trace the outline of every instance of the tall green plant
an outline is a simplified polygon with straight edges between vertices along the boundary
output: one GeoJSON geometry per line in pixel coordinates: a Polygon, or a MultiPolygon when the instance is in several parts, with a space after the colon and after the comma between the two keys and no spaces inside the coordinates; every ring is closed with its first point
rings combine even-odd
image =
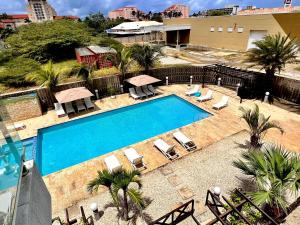
{"type": "Polygon", "coordinates": [[[116,67],[117,66],[119,70],[120,71],[123,78],[123,80],[125,76],[128,71],[130,65],[132,61],[131,59],[132,53],[131,49],[118,45],[119,46],[114,45],[110,46],[115,49],[117,52],[115,60],[113,61],[116,67]]]}
{"type": "Polygon", "coordinates": [[[98,173],[97,177],[89,182],[87,188],[88,192],[93,193],[93,192],[97,192],[100,186],[105,186],[109,191],[112,197],[114,202],[118,209],[119,211],[119,206],[116,195],[114,193],[112,187],[113,189],[114,178],[115,180],[115,174],[110,173],[108,170],[104,170],[102,171],[98,171],[98,173]]]}
{"type": "Polygon", "coordinates": [[[257,187],[257,191],[251,193],[254,202],[261,206],[264,206],[268,212],[277,217],[284,211],[287,209],[288,205],[286,198],[287,194],[292,193],[297,194],[300,187],[300,159],[298,155],[289,152],[278,146],[273,145],[267,147],[262,151],[249,151],[242,154],[242,160],[237,160],[233,162],[234,166],[242,171],[244,174],[252,177],[257,187]]]}
{"type": "Polygon", "coordinates": [[[284,68],[287,63],[293,63],[296,59],[298,49],[294,39],[290,40],[290,36],[283,36],[279,33],[274,35],[268,35],[262,40],[254,42],[256,47],[249,50],[248,55],[246,61],[252,63],[252,66],[258,65],[265,70],[267,75],[274,77],[276,71],[280,72],[284,68]]]}
{"type": "Polygon", "coordinates": [[[120,196],[118,194],[119,190],[122,190],[123,194],[124,214],[124,220],[129,220],[129,216],[128,197],[129,197],[133,203],[141,208],[143,207],[143,201],[141,192],[134,188],[130,188],[129,185],[133,183],[137,184],[139,188],[139,190],[142,186],[141,182],[139,178],[140,176],[140,172],[136,170],[130,171],[126,171],[124,170],[119,173],[116,176],[114,180],[114,185],[113,189],[116,196],[117,195],[119,200],[120,200],[120,196]]]}
{"type": "Polygon", "coordinates": [[[277,123],[273,121],[268,121],[270,120],[270,116],[266,117],[261,113],[257,104],[255,104],[253,109],[249,109],[241,107],[239,108],[242,113],[242,114],[241,118],[245,120],[249,127],[250,140],[250,144],[252,148],[257,148],[261,146],[261,139],[262,137],[269,129],[274,128],[278,129],[282,134],[284,131],[277,123]]]}
{"type": "Polygon", "coordinates": [[[93,73],[96,69],[96,64],[89,64],[83,63],[73,69],[77,70],[77,76],[82,77],[87,83],[91,88],[93,84],[93,73]]]}
{"type": "Polygon", "coordinates": [[[57,85],[59,80],[59,72],[58,72],[54,70],[52,61],[50,60],[45,67],[41,68],[41,70],[35,73],[29,74],[27,74],[29,75],[25,78],[30,81],[34,81],[37,84],[42,86],[43,87],[47,87],[52,93],[57,85]]]}
{"type": "Polygon", "coordinates": [[[155,64],[160,56],[162,55],[161,50],[159,46],[141,45],[136,44],[132,46],[132,57],[136,62],[137,60],[138,64],[144,68],[146,73],[148,73],[150,68],[154,67],[155,64]]]}
{"type": "Polygon", "coordinates": [[[98,176],[88,184],[88,188],[87,188],[89,192],[97,191],[100,186],[104,186],[108,188],[113,199],[114,203],[118,208],[118,211],[120,206],[123,208],[124,215],[123,216],[124,220],[129,220],[129,209],[128,200],[130,199],[134,204],[140,208],[144,207],[144,201],[143,201],[141,192],[133,187],[128,187],[133,183],[137,184],[139,189],[142,187],[141,182],[139,178],[140,176],[140,172],[136,170],[130,171],[122,170],[115,173],[111,173],[105,170],[101,172],[98,172],[98,176]],[[122,198],[119,194],[120,190],[122,193],[122,198]]]}

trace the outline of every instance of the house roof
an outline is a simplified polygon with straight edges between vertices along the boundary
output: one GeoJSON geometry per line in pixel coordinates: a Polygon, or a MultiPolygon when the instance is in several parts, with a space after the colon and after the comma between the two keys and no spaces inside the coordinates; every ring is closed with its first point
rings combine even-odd
{"type": "Polygon", "coordinates": [[[11,19],[4,19],[0,21],[0,23],[15,23],[15,21],[11,19]]]}
{"type": "Polygon", "coordinates": [[[14,19],[27,19],[30,17],[26,14],[14,14],[12,15],[8,15],[9,18],[14,19]]]}
{"type": "Polygon", "coordinates": [[[75,20],[79,19],[79,17],[75,16],[54,16],[53,18],[57,20],[58,19],[66,19],[64,18],[75,20]]]}
{"type": "Polygon", "coordinates": [[[91,56],[95,54],[87,48],[85,47],[81,47],[83,48],[77,48],[75,49],[76,53],[77,53],[81,56],[91,56]]]}
{"type": "Polygon", "coordinates": [[[96,54],[111,53],[117,53],[115,49],[109,47],[95,46],[88,46],[87,48],[91,51],[95,53],[96,54]]]}
{"type": "Polygon", "coordinates": [[[148,75],[138,75],[140,76],[136,76],[128,79],[125,81],[127,82],[137,87],[138,87],[151,84],[156,83],[162,81],[158,79],[150,76],[148,75]]]}
{"type": "Polygon", "coordinates": [[[143,27],[156,26],[160,26],[164,24],[156,21],[137,21],[135,22],[125,22],[118,25],[110,29],[113,30],[130,30],[139,29],[143,27]]]}

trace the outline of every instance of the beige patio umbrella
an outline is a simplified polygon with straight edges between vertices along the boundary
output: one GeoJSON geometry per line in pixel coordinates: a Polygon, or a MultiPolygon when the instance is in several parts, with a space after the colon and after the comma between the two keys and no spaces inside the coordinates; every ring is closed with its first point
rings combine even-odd
{"type": "Polygon", "coordinates": [[[148,75],[138,75],[140,76],[136,76],[128,79],[125,81],[137,87],[143,86],[155,83],[162,81],[158,79],[150,76],[148,75]]]}
{"type": "Polygon", "coordinates": [[[83,87],[76,87],[78,88],[73,88],[58,92],[55,95],[55,97],[59,103],[65,103],[70,102],[81,99],[87,98],[93,96],[93,95],[87,88],[83,87]]]}

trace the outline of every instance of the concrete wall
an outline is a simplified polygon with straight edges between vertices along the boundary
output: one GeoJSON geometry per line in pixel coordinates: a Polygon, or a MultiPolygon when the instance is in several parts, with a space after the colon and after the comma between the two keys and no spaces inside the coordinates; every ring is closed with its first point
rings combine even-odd
{"type": "Polygon", "coordinates": [[[42,114],[41,106],[37,97],[33,98],[26,98],[26,95],[23,99],[22,95],[21,97],[15,97],[11,98],[8,100],[4,99],[6,109],[10,116],[11,120],[15,122],[18,121],[28,119],[34,117],[41,116],[42,114]]]}
{"type": "Polygon", "coordinates": [[[164,25],[191,25],[190,42],[191,45],[195,45],[216,48],[230,49],[234,50],[245,51],[247,50],[248,41],[251,30],[257,30],[259,31],[266,30],[268,34],[275,34],[279,32],[286,35],[289,33],[300,42],[300,13],[291,13],[289,14],[277,14],[240,16],[221,16],[201,18],[174,19],[164,20],[164,25]],[[238,33],[238,28],[243,28],[243,32],[238,33]],[[223,28],[222,32],[217,31],[219,27],[223,28]],[[211,33],[211,27],[214,27],[215,31],[211,33]],[[228,32],[228,28],[233,28],[232,32],[228,32]]]}

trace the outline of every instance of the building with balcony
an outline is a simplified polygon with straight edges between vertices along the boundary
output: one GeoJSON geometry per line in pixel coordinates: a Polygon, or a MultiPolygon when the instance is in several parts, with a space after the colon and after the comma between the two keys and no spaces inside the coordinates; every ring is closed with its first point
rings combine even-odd
{"type": "Polygon", "coordinates": [[[181,4],[175,4],[171,6],[164,10],[162,13],[163,14],[165,18],[176,17],[176,13],[180,13],[181,15],[177,17],[184,18],[188,18],[189,16],[190,11],[188,6],[181,4]],[[175,12],[175,16],[174,14],[175,12]]]}
{"type": "Polygon", "coordinates": [[[47,1],[48,0],[28,0],[27,10],[28,12],[29,19],[33,22],[40,22],[49,20],[53,20],[56,15],[57,17],[57,14],[55,10],[47,1]]]}
{"type": "Polygon", "coordinates": [[[127,20],[135,21],[139,20],[139,16],[144,13],[137,8],[138,7],[131,6],[127,6],[125,7],[119,8],[115,10],[109,12],[108,17],[111,19],[123,18],[127,20]]]}

